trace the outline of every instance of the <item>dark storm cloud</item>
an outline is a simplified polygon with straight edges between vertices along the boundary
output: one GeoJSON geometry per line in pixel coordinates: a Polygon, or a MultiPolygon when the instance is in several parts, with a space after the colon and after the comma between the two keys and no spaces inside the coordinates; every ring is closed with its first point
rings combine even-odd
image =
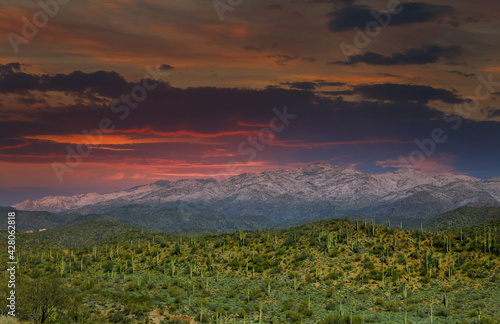
{"type": "Polygon", "coordinates": [[[3,65],[4,64],[0,64],[0,74],[9,73],[15,73],[16,71],[20,71],[21,67],[21,64],[16,62],[12,62],[14,63],[10,63],[3,65]]]}
{"type": "Polygon", "coordinates": [[[456,94],[450,91],[443,89],[434,88],[429,86],[402,84],[395,84],[388,83],[384,84],[366,85],[355,86],[354,88],[356,92],[369,99],[386,100],[396,102],[415,102],[421,104],[426,104],[430,100],[437,100],[451,104],[461,103],[463,100],[459,98],[456,94]]]}
{"type": "Polygon", "coordinates": [[[285,54],[278,54],[274,55],[267,55],[268,58],[274,58],[276,63],[277,63],[280,65],[285,65],[290,61],[296,60],[299,57],[296,55],[292,56],[285,54]]]}
{"type": "Polygon", "coordinates": [[[8,69],[9,63],[0,69],[0,93],[23,93],[27,91],[56,91],[80,93],[84,91],[88,91],[107,96],[115,96],[120,94],[126,87],[132,84],[127,82],[122,76],[115,72],[98,71],[90,73],[86,73],[79,71],[75,71],[69,74],[56,74],[52,75],[46,74],[32,74],[24,72],[20,72],[20,67],[15,65],[8,69]]]}
{"type": "Polygon", "coordinates": [[[317,85],[315,82],[303,81],[305,82],[283,82],[279,84],[282,85],[291,86],[289,87],[293,89],[306,90],[315,90],[317,85]]]}
{"type": "Polygon", "coordinates": [[[346,65],[359,63],[363,63],[371,65],[381,65],[385,66],[396,65],[406,65],[413,64],[420,65],[437,62],[443,58],[449,59],[461,55],[463,49],[459,46],[449,46],[445,47],[432,45],[431,46],[427,46],[421,49],[409,49],[402,53],[394,53],[390,56],[384,56],[377,53],[369,52],[359,55],[350,56],[350,63],[343,61],[330,62],[329,64],[337,64],[346,65]]]}
{"type": "Polygon", "coordinates": [[[340,82],[327,82],[324,80],[316,80],[314,81],[307,81],[285,82],[281,82],[280,85],[283,85],[288,86],[292,89],[305,90],[314,90],[317,88],[319,88],[327,86],[342,86],[347,84],[340,82]]]}
{"type": "Polygon", "coordinates": [[[75,71],[69,74],[43,75],[41,78],[41,89],[48,91],[76,92],[88,90],[107,96],[113,96],[122,92],[120,90],[130,84],[122,77],[122,76],[115,72],[99,71],[90,73],[86,73],[79,71],[75,71]]]}
{"type": "MultiPolygon", "coordinates": [[[[420,23],[433,21],[445,15],[453,12],[453,8],[449,6],[434,5],[432,4],[420,2],[421,3],[405,3],[400,5],[402,9],[400,13],[391,15],[391,19],[389,26],[403,25],[415,23],[420,23]]],[[[331,19],[328,24],[329,29],[336,32],[350,30],[355,27],[363,27],[369,22],[375,20],[374,15],[372,13],[373,9],[367,6],[361,5],[345,6],[328,14],[331,19]]],[[[374,11],[375,15],[379,15],[383,16],[387,13],[374,11]]]]}
{"type": "MultiPolygon", "coordinates": [[[[316,93],[310,89],[320,86],[346,86],[340,83],[321,80],[313,80],[303,83],[289,82],[289,86],[306,89],[302,90],[271,87],[263,90],[254,89],[201,87],[181,89],[163,85],[148,93],[147,98],[122,121],[106,104],[89,105],[82,103],[76,105],[52,107],[47,103],[39,109],[26,111],[22,120],[0,121],[0,146],[18,148],[4,149],[2,153],[11,155],[2,159],[15,161],[34,154],[47,156],[47,163],[52,162],[55,156],[64,156],[66,144],[26,138],[47,135],[58,135],[79,134],[83,130],[96,129],[103,118],[111,118],[118,131],[150,129],[160,132],[188,131],[201,138],[206,134],[252,130],[250,124],[261,125],[268,123],[273,114],[273,108],[287,107],[287,112],[298,115],[284,132],[278,134],[277,145],[263,153],[262,158],[286,159],[288,153],[306,161],[330,158],[341,153],[348,154],[353,161],[366,159],[368,150],[374,159],[385,159],[389,156],[406,155],[415,149],[414,139],[426,139],[437,126],[443,128],[450,137],[443,149],[447,153],[460,156],[465,145],[475,152],[478,160],[490,154],[500,135],[498,123],[463,121],[458,132],[451,129],[456,121],[448,122],[443,119],[443,113],[426,105],[429,100],[440,100],[446,103],[460,102],[459,97],[450,91],[424,86],[389,84],[355,86],[347,90],[320,92],[316,93]],[[322,143],[329,143],[358,141],[362,143],[372,140],[361,150],[355,146],[364,144],[321,146],[322,143]],[[347,100],[337,95],[348,95],[361,94],[365,99],[347,100]],[[321,144],[317,150],[309,149],[309,143],[321,144]],[[396,139],[389,144],[385,139],[396,139]],[[477,147],[479,141],[484,148],[477,147]]],[[[125,159],[144,159],[148,157],[179,158],[180,151],[195,156],[200,143],[168,143],[133,146],[134,151],[103,151],[92,155],[91,161],[111,161],[125,159]]],[[[245,135],[217,139],[218,145],[234,152],[245,135]]],[[[55,80],[51,85],[65,95],[78,95],[64,90],[75,86],[62,87],[55,80]]],[[[115,92],[126,93],[135,83],[121,81],[126,86],[115,92]]],[[[76,74],[70,73],[59,77],[63,81],[76,74]]],[[[111,74],[107,76],[122,81],[122,76],[111,74]]],[[[20,97],[30,101],[31,96],[20,93],[20,97]]],[[[93,89],[96,85],[87,80],[87,87],[93,89]]],[[[102,87],[101,81],[89,78],[102,87]]],[[[494,154],[500,155],[497,149],[494,154]]]]}
{"type": "Polygon", "coordinates": [[[160,65],[159,69],[162,70],[166,71],[167,70],[173,70],[174,68],[174,67],[168,64],[164,64],[160,65]]]}
{"type": "Polygon", "coordinates": [[[459,75],[467,78],[470,77],[471,77],[476,75],[473,73],[466,73],[461,71],[453,70],[447,70],[446,72],[459,75]]]}
{"type": "Polygon", "coordinates": [[[496,110],[490,110],[488,113],[488,118],[500,117],[500,109],[496,110]]]}
{"type": "Polygon", "coordinates": [[[390,73],[378,73],[379,75],[384,76],[392,77],[397,78],[404,78],[403,76],[390,73]]]}
{"type": "MultiPolygon", "coordinates": [[[[0,138],[20,138],[37,135],[78,133],[82,130],[96,128],[101,118],[109,118],[115,121],[118,129],[142,128],[148,126],[161,131],[171,131],[184,130],[202,133],[214,133],[239,129],[237,121],[251,123],[266,122],[272,115],[272,108],[287,106],[289,111],[301,115],[301,120],[295,126],[298,133],[323,129],[326,135],[331,127],[342,129],[354,123],[360,127],[375,128],[367,124],[383,121],[397,124],[397,115],[405,120],[415,118],[435,118],[438,113],[427,107],[413,103],[409,104],[410,109],[402,110],[400,104],[369,102],[349,102],[317,96],[311,88],[330,86],[344,86],[339,82],[328,82],[324,80],[313,80],[305,82],[291,82],[287,84],[295,89],[270,88],[263,90],[204,87],[181,89],[163,85],[148,93],[146,100],[129,113],[134,117],[118,120],[118,114],[112,112],[109,106],[102,104],[87,105],[83,103],[61,107],[52,107],[47,104],[36,111],[26,111],[27,120],[20,121],[4,122],[0,130],[0,138]]],[[[113,72],[90,73],[74,72],[65,75],[47,76],[32,76],[37,82],[29,86],[23,85],[21,89],[49,89],[76,96],[79,89],[95,89],[106,86],[110,87],[100,91],[119,93],[113,98],[118,98],[123,93],[127,93],[134,83],[126,82],[122,76],[113,72]],[[116,81],[122,88],[108,83],[116,81]],[[82,80],[80,85],[75,84],[76,80],[82,80]]],[[[375,97],[370,90],[372,86],[364,86],[353,90],[371,99],[375,97]]],[[[29,95],[20,93],[20,97],[30,103],[35,103],[29,95]]],[[[347,138],[354,130],[347,128],[343,137],[347,138]]],[[[407,99],[412,100],[413,96],[407,95],[407,99]]],[[[391,98],[397,101],[405,98],[391,98]]],[[[386,127],[380,127],[381,132],[386,127]]]]}
{"type": "Polygon", "coordinates": [[[45,99],[29,98],[18,98],[17,100],[22,103],[26,105],[30,105],[45,104],[47,103],[45,99]]]}

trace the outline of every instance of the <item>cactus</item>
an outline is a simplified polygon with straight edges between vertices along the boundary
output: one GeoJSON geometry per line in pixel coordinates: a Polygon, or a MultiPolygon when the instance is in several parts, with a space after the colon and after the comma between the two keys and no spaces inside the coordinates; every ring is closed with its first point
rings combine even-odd
{"type": "Polygon", "coordinates": [[[174,277],[175,275],[175,262],[172,260],[170,263],[171,272],[171,276],[174,277]]]}
{"type": "Polygon", "coordinates": [[[444,308],[449,308],[449,298],[448,298],[446,293],[445,292],[443,299],[443,305],[446,307],[444,308]]]}
{"type": "Polygon", "coordinates": [[[64,259],[61,259],[60,268],[61,275],[63,274],[66,266],[64,259]]]}

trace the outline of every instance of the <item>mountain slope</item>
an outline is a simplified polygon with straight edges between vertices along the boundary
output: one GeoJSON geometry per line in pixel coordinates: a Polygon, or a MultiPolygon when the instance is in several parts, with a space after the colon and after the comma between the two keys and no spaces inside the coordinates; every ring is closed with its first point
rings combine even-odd
{"type": "Polygon", "coordinates": [[[105,214],[92,214],[82,215],[74,212],[62,215],[43,211],[20,211],[13,208],[0,208],[5,225],[7,221],[7,211],[16,211],[16,229],[20,231],[47,229],[51,229],[74,225],[86,222],[115,222],[137,226],[143,229],[168,233],[184,233],[207,232],[215,233],[230,232],[241,230],[254,230],[277,227],[276,223],[265,217],[256,215],[236,216],[228,216],[208,207],[190,204],[179,207],[169,208],[165,207],[157,208],[141,205],[125,205],[109,211],[105,214]]]}
{"type": "Polygon", "coordinates": [[[2,222],[6,226],[7,222],[8,212],[16,212],[16,230],[22,231],[33,230],[37,230],[45,228],[53,228],[58,227],[65,223],[68,219],[68,216],[60,215],[55,213],[44,211],[29,211],[17,210],[11,207],[0,207],[0,218],[2,222]]]}
{"type": "Polygon", "coordinates": [[[429,229],[447,227],[457,227],[457,228],[489,223],[492,221],[500,221],[500,207],[485,207],[481,208],[467,207],[462,207],[436,216],[425,222],[424,226],[429,229]]]}
{"type": "Polygon", "coordinates": [[[107,214],[114,221],[135,225],[149,230],[180,234],[183,233],[206,232],[217,233],[238,231],[239,230],[254,230],[274,227],[274,223],[261,216],[251,216],[231,217],[214,211],[208,210],[198,212],[180,208],[164,208],[156,209],[150,206],[136,205],[127,205],[108,212],[107,214]]]}
{"type": "Polygon", "coordinates": [[[74,212],[85,214],[104,213],[126,205],[137,204],[158,208],[197,204],[210,207],[228,216],[257,215],[265,215],[276,221],[294,222],[341,216],[355,212],[361,212],[371,216],[390,216],[431,217],[454,208],[465,206],[491,206],[500,205],[500,178],[482,180],[468,176],[447,174],[435,176],[428,176],[414,170],[406,169],[380,174],[367,174],[323,163],[314,163],[296,170],[267,171],[259,174],[247,173],[232,177],[220,182],[213,179],[191,179],[175,181],[158,181],[154,183],[108,194],[91,193],[69,197],[53,196],[40,199],[23,201],[13,207],[25,210],[43,210],[61,213],[74,212]]]}
{"type": "Polygon", "coordinates": [[[142,229],[133,225],[111,222],[96,221],[94,222],[86,222],[55,229],[49,229],[46,231],[40,232],[36,232],[32,234],[23,234],[22,239],[22,245],[26,244],[30,246],[36,246],[70,248],[92,245],[97,243],[105,239],[115,237],[121,234],[132,231],[141,231],[142,229]]]}

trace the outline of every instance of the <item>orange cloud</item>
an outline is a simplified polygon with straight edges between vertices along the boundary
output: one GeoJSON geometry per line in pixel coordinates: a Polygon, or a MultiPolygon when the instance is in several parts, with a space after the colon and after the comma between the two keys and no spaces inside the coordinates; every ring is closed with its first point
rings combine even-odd
{"type": "Polygon", "coordinates": [[[131,134],[152,135],[160,136],[165,137],[184,137],[182,136],[197,138],[214,138],[226,136],[232,136],[236,135],[247,136],[257,135],[259,131],[227,131],[215,133],[199,133],[191,131],[180,131],[164,132],[155,130],[147,125],[146,127],[138,129],[116,130],[115,133],[131,134]]]}
{"type": "Polygon", "coordinates": [[[0,147],[0,150],[14,149],[23,147],[31,145],[33,143],[27,142],[22,143],[17,145],[9,146],[0,147]]]}
{"type": "Polygon", "coordinates": [[[28,139],[44,141],[48,141],[56,143],[75,144],[89,143],[93,145],[125,145],[138,144],[153,143],[176,142],[180,142],[177,140],[173,140],[162,138],[131,138],[127,136],[121,135],[103,135],[101,139],[90,139],[86,136],[82,134],[73,134],[69,135],[47,135],[29,136],[24,138],[28,139]]]}

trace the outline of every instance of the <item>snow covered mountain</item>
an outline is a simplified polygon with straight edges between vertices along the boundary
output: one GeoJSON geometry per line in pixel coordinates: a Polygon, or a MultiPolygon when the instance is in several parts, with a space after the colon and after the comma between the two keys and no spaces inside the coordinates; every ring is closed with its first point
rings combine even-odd
{"type": "Polygon", "coordinates": [[[500,205],[500,177],[484,180],[462,175],[445,174],[436,176],[428,176],[411,169],[400,169],[396,171],[380,174],[368,174],[324,163],[312,163],[307,166],[296,170],[267,171],[259,174],[246,173],[220,181],[212,179],[190,179],[175,181],[161,181],[107,194],[90,193],[71,196],[51,196],[36,200],[26,200],[12,207],[17,209],[30,211],[39,210],[61,213],[76,212],[83,214],[106,212],[129,204],[139,204],[157,208],[195,205],[206,206],[231,216],[254,215],[264,215],[274,220],[293,221],[344,216],[350,213],[359,212],[371,216],[389,216],[430,217],[461,206],[489,206],[500,205]]]}

